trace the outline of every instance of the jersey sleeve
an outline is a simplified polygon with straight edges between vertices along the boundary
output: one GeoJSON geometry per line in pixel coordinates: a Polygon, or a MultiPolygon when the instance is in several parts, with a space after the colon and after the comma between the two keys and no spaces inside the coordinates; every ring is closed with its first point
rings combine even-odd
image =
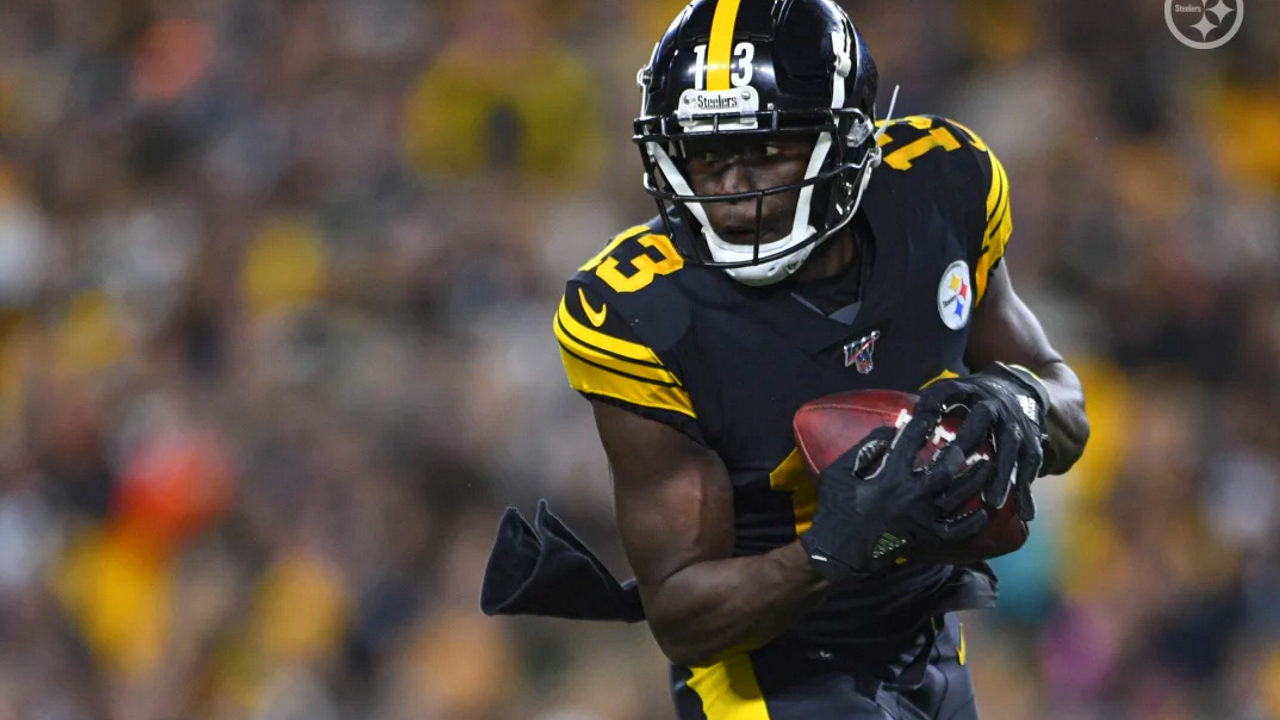
{"type": "Polygon", "coordinates": [[[952,120],[945,120],[966,146],[970,156],[976,163],[976,188],[984,192],[970,201],[975,209],[981,210],[981,239],[977,246],[977,258],[974,266],[975,304],[980,303],[984,295],[990,274],[1002,258],[1012,232],[1009,179],[1002,164],[996,155],[979,136],[968,128],[952,120]]]}
{"type": "Polygon", "coordinates": [[[698,426],[697,417],[689,394],[680,378],[658,352],[639,340],[622,313],[602,299],[587,283],[575,279],[569,281],[556,313],[554,328],[569,385],[585,396],[617,405],[647,418],[668,424],[701,444],[705,444],[698,426]]]}
{"type": "Polygon", "coordinates": [[[916,179],[914,185],[923,192],[931,193],[964,230],[967,257],[973,274],[976,302],[980,303],[987,287],[989,275],[1002,258],[1012,230],[1009,194],[1009,180],[999,159],[976,133],[958,122],[935,115],[915,115],[890,120],[878,142],[883,152],[883,165],[890,170],[913,173],[916,179]]]}

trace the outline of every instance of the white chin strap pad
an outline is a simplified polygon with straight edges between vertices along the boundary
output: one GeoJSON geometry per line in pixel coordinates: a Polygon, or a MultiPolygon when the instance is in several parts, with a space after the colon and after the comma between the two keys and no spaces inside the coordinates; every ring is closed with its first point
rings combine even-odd
{"type": "MultiPolygon", "coordinates": [[[[750,263],[754,257],[767,257],[803,243],[818,232],[810,222],[814,185],[800,188],[791,230],[787,235],[758,247],[758,256],[756,246],[729,243],[719,236],[712,227],[702,203],[684,202],[699,223],[710,254],[714,261],[724,263],[750,263]]],[[[772,261],[723,269],[735,280],[747,285],[760,286],[776,283],[798,270],[815,247],[811,245],[772,261]]],[[[645,146],[673,189],[680,195],[693,196],[692,189],[665,150],[658,143],[650,142],[645,146]]],[[[817,175],[831,147],[831,133],[823,132],[818,137],[806,168],[805,179],[811,179],[817,175]]]]}
{"type": "MultiPolygon", "coordinates": [[[[816,246],[810,245],[775,260],[764,263],[724,269],[733,279],[746,285],[759,286],[774,284],[794,273],[801,267],[816,246]]],[[[762,256],[782,250],[799,242],[792,242],[792,238],[799,237],[802,241],[811,237],[817,232],[813,226],[806,226],[800,234],[794,232],[775,241],[760,246],[760,252],[762,256]],[[776,245],[777,250],[765,250],[776,245]]],[[[749,261],[754,255],[753,246],[731,246],[733,253],[718,248],[720,254],[749,261]]],[[[704,231],[713,257],[718,260],[716,246],[711,238],[715,236],[714,232],[704,231]]]]}

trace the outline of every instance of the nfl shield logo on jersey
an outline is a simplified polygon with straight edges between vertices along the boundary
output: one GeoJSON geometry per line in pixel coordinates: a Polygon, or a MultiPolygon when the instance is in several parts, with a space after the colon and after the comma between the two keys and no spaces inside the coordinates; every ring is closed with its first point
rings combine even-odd
{"type": "Polygon", "coordinates": [[[874,367],[873,355],[876,341],[880,335],[879,330],[873,330],[871,333],[855,341],[849,343],[844,346],[844,361],[845,367],[854,366],[860,374],[869,374],[874,367]]]}

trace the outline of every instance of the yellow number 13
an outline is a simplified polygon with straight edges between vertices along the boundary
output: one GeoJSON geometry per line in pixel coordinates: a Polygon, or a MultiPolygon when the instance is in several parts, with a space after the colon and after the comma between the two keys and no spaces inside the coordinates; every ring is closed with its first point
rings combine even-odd
{"type": "Polygon", "coordinates": [[[643,288],[650,284],[656,275],[667,275],[683,267],[683,260],[668,237],[655,234],[647,234],[636,240],[643,246],[656,250],[661,259],[655,260],[649,252],[643,252],[630,260],[629,264],[634,272],[625,273],[617,259],[610,256],[605,258],[595,267],[595,273],[616,292],[623,293],[634,292],[643,288]]]}

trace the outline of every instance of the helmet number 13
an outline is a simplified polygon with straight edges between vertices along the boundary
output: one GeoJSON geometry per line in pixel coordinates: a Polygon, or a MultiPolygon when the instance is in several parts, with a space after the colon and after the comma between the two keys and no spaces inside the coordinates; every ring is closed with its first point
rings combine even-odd
{"type": "MultiPolygon", "coordinates": [[[[753,43],[745,41],[739,43],[733,48],[729,78],[733,87],[740,87],[750,84],[753,74],[753,64],[755,49],[753,43]]],[[[707,62],[707,44],[701,44],[694,47],[695,61],[694,81],[696,90],[706,90],[706,79],[710,69],[707,62]]]]}

